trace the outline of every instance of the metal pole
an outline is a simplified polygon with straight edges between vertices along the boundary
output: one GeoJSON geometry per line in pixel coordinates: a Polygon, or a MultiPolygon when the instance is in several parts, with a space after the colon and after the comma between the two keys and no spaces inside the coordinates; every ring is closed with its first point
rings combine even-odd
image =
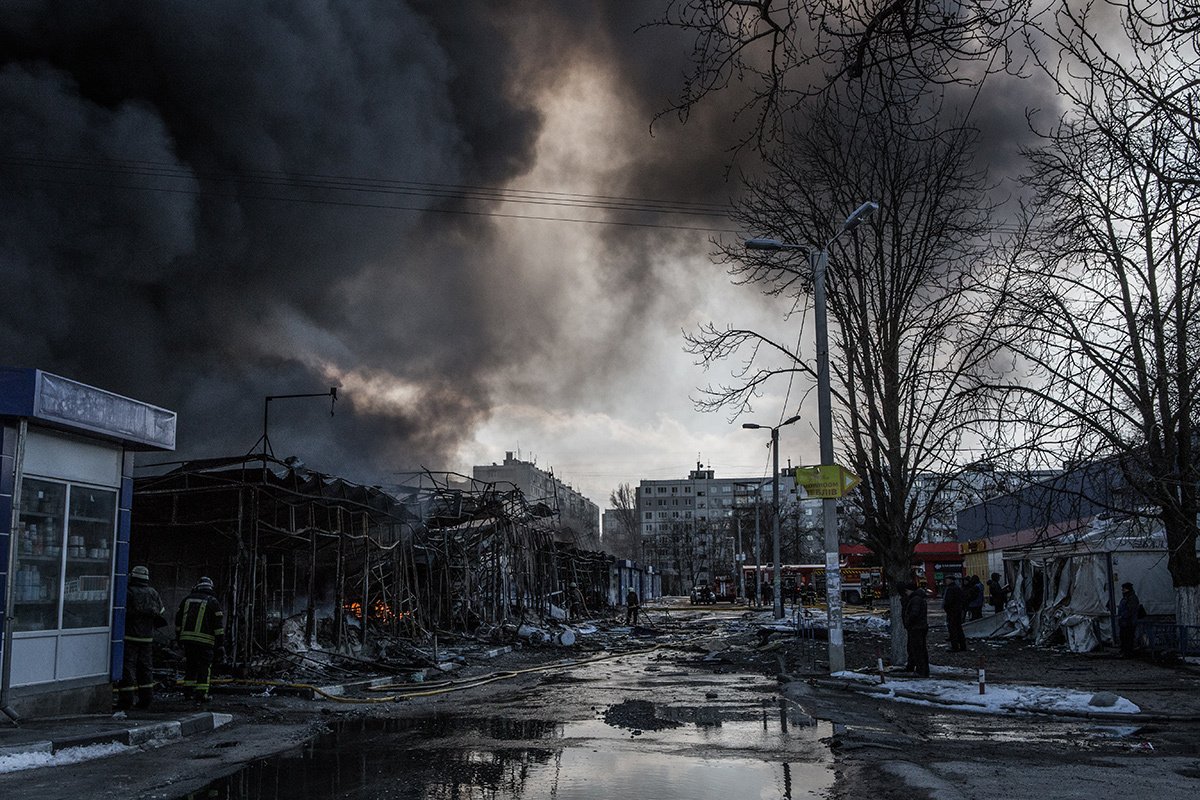
{"type": "MultiPolygon", "coordinates": [[[[834,465],[834,460],[826,301],[826,276],[828,260],[828,247],[817,254],[814,270],[814,301],[818,389],[820,454],[822,465],[834,465]]],[[[836,499],[824,498],[823,503],[823,528],[825,553],[829,666],[831,674],[845,670],[845,652],[843,638],[843,616],[841,592],[841,581],[836,499]]]]}
{"type": "Polygon", "coordinates": [[[736,518],[737,534],[737,539],[736,552],[734,558],[734,566],[737,571],[738,581],[738,594],[739,598],[745,598],[745,585],[742,555],[742,520],[740,515],[736,518]]]}
{"type": "Polygon", "coordinates": [[[755,589],[755,606],[760,605],[762,600],[761,585],[761,535],[760,531],[761,503],[761,492],[762,488],[761,482],[757,488],[755,500],[755,537],[754,541],[755,575],[754,583],[755,589]]]}
{"type": "Polygon", "coordinates": [[[779,430],[776,426],[771,430],[772,438],[773,470],[772,498],[773,506],[773,595],[774,618],[779,619],[784,616],[781,589],[781,570],[780,559],[781,555],[779,500],[779,459],[778,452],[779,430]]]}

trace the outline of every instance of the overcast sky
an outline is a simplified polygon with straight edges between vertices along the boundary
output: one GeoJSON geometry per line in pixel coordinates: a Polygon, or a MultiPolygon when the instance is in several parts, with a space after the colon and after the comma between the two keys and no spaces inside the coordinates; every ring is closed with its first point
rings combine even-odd
{"type": "MultiPolygon", "coordinates": [[[[794,412],[804,387],[779,386],[743,421],[692,410],[697,387],[726,376],[702,372],[683,349],[682,332],[705,322],[757,326],[795,337],[799,321],[728,278],[710,259],[712,237],[742,235],[720,216],[603,209],[617,198],[642,198],[673,209],[727,204],[738,187],[727,177],[735,96],[715,97],[688,120],[651,121],[681,87],[691,41],[667,31],[635,31],[655,10],[646,2],[258,2],[212,0],[202,3],[13,3],[0,18],[0,265],[4,286],[0,342],[10,364],[42,368],[173,409],[179,413],[179,457],[245,453],[260,435],[263,395],[341,390],[334,417],[323,399],[274,402],[270,434],[277,456],[297,455],[312,467],[368,483],[393,482],[395,472],[424,468],[464,472],[514,451],[559,475],[603,507],[618,482],[683,476],[699,459],[722,476],[763,474],[769,463],[765,432],[741,430],[741,421],[775,422],[794,412]],[[525,192],[527,203],[499,201],[494,189],[525,192]]],[[[1023,98],[999,91],[979,105],[996,159],[1011,158],[1016,144],[999,132],[1022,124],[1023,98]]],[[[783,434],[782,459],[816,462],[815,396],[800,409],[809,419],[783,434]]]]}

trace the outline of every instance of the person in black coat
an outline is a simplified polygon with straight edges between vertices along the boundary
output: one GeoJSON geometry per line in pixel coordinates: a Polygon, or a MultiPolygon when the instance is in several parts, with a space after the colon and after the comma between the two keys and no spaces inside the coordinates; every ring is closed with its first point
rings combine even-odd
{"type": "Polygon", "coordinates": [[[984,587],[980,579],[977,575],[972,575],[969,580],[968,585],[965,591],[967,598],[967,611],[968,619],[973,620],[977,620],[982,618],[982,611],[984,604],[984,587]]]}
{"type": "Polygon", "coordinates": [[[1119,603],[1117,613],[1121,653],[1122,657],[1131,658],[1135,656],[1136,632],[1137,621],[1143,616],[1140,601],[1134,590],[1133,584],[1125,581],[1122,585],[1122,598],[1119,603]]]}
{"type": "Polygon", "coordinates": [[[965,611],[965,592],[959,584],[957,576],[946,576],[945,581],[945,587],[943,597],[943,608],[946,616],[950,649],[953,653],[967,650],[963,628],[963,623],[965,611]]]}
{"type": "Polygon", "coordinates": [[[625,620],[626,625],[637,626],[640,608],[640,603],[638,595],[634,588],[630,587],[627,593],[626,600],[627,610],[625,620]]]}
{"type": "Polygon", "coordinates": [[[902,620],[907,633],[907,641],[908,663],[905,669],[923,677],[929,677],[929,670],[927,640],[928,627],[926,594],[924,589],[910,582],[906,587],[907,592],[904,598],[902,620]]]}
{"type": "Polygon", "coordinates": [[[999,573],[992,573],[987,584],[989,592],[989,599],[995,613],[1000,613],[1003,609],[1007,601],[1007,591],[1001,582],[999,573]]]}

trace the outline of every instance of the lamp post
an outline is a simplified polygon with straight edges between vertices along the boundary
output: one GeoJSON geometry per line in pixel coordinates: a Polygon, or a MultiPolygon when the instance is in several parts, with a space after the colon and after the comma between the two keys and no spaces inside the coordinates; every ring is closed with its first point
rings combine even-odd
{"type": "MultiPolygon", "coordinates": [[[[826,276],[829,248],[841,234],[854,228],[879,207],[877,203],[868,201],[859,206],[843,223],[838,232],[818,251],[807,245],[783,243],[772,239],[750,239],[745,241],[746,248],[752,250],[781,251],[801,250],[808,253],[813,268],[815,333],[816,337],[819,428],[821,465],[835,464],[832,423],[826,300],[826,276]]],[[[831,674],[845,669],[845,655],[843,635],[840,560],[836,513],[837,499],[825,498],[823,502],[823,527],[826,562],[826,581],[829,661],[831,674]]]]}
{"type": "Polygon", "coordinates": [[[779,470],[778,439],[779,429],[800,420],[800,415],[796,415],[774,427],[761,425],[753,423],[745,423],[741,426],[745,429],[770,429],[773,461],[772,491],[773,517],[773,599],[774,618],[779,619],[784,617],[781,590],[781,553],[779,507],[779,470]]]}

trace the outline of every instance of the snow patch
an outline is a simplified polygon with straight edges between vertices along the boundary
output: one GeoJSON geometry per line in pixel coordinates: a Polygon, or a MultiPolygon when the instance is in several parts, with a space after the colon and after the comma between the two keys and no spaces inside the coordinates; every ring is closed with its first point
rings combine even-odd
{"type": "MultiPolygon", "coordinates": [[[[979,694],[977,683],[931,678],[899,678],[889,675],[886,683],[880,684],[878,675],[851,671],[834,673],[833,677],[873,685],[879,696],[906,702],[988,713],[1025,712],[1065,712],[1096,713],[1100,710],[1089,703],[1095,693],[1064,688],[1016,685],[986,684],[986,694],[979,694]]],[[[1102,709],[1105,714],[1137,714],[1141,709],[1128,699],[1118,696],[1113,706],[1102,709]]]]}
{"type": "Polygon", "coordinates": [[[18,753],[0,757],[0,774],[20,771],[37,768],[59,766],[87,761],[119,754],[136,749],[127,745],[116,743],[107,743],[61,749],[57,753],[37,752],[18,753]]]}

